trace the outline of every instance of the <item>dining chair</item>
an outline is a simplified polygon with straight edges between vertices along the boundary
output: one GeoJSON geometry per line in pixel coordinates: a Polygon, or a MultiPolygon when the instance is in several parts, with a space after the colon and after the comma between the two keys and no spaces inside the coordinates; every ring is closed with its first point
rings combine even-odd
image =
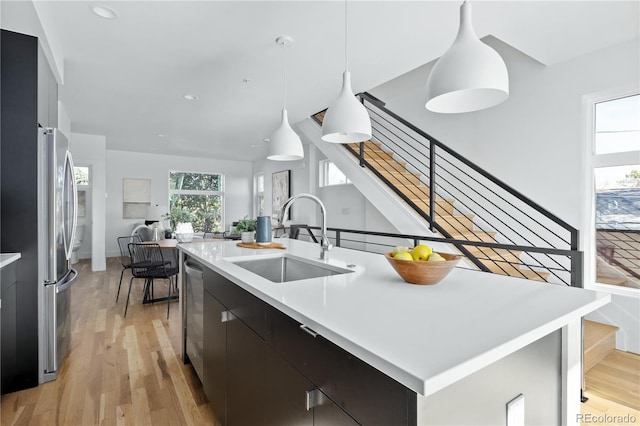
{"type": "Polygon", "coordinates": [[[167,320],[169,317],[169,312],[173,282],[175,277],[177,287],[177,276],[179,272],[179,268],[176,262],[169,258],[164,256],[162,250],[158,244],[152,243],[129,243],[128,247],[131,259],[131,267],[132,275],[130,282],[124,316],[125,318],[128,308],[131,289],[133,280],[139,278],[145,280],[143,302],[146,300],[153,302],[153,283],[154,279],[164,279],[168,280],[167,308],[167,320]]]}
{"type": "Polygon", "coordinates": [[[129,236],[117,237],[120,253],[119,259],[122,265],[122,269],[117,292],[116,301],[117,303],[119,296],[123,275],[126,270],[131,268],[131,257],[128,248],[128,243],[141,243],[142,241],[138,234],[134,234],[129,236]]]}

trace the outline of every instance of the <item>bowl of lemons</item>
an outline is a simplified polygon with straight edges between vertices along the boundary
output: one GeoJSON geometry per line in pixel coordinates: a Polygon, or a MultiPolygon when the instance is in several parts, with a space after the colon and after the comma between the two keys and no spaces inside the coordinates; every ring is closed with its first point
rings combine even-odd
{"type": "Polygon", "coordinates": [[[414,284],[429,285],[436,284],[443,280],[457,264],[461,256],[454,254],[439,252],[434,252],[427,244],[419,244],[412,249],[401,246],[395,247],[392,252],[385,253],[385,257],[391,265],[404,281],[414,284]]]}

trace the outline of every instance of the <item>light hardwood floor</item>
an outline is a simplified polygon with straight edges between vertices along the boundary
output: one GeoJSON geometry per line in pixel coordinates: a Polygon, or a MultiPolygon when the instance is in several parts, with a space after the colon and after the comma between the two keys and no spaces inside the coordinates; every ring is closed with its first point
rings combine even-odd
{"type": "MultiPolygon", "coordinates": [[[[142,306],[142,280],[135,280],[127,318],[122,318],[129,276],[126,272],[119,303],[114,302],[121,268],[116,258],[109,258],[107,272],[91,272],[89,262],[82,261],[76,265],[81,275],[72,292],[72,349],[57,380],[34,388],[2,396],[0,424],[15,425],[215,425],[214,414],[191,365],[184,365],[178,355],[179,339],[178,303],[172,302],[169,321],[166,317],[166,303],[142,306]]],[[[606,390],[608,384],[616,386],[622,378],[633,390],[638,383],[640,357],[631,355],[622,362],[618,359],[611,359],[600,369],[594,368],[591,382],[587,375],[587,403],[582,405],[582,414],[605,420],[604,415],[615,416],[631,415],[640,421],[640,411],[615,400],[617,391],[606,390]]],[[[164,295],[167,287],[161,282],[156,285],[156,295],[164,295]]],[[[617,423],[590,421],[583,425],[612,425],[617,423]]]]}
{"type": "MultiPolygon", "coordinates": [[[[79,280],[72,288],[72,349],[62,368],[57,380],[34,388],[1,396],[1,425],[210,425],[214,424],[213,413],[198,379],[190,365],[184,365],[178,355],[179,341],[178,335],[179,323],[177,302],[172,303],[169,321],[166,317],[166,302],[142,306],[142,280],[134,280],[127,318],[123,318],[129,276],[126,272],[119,301],[115,302],[118,281],[121,268],[116,258],[109,258],[107,272],[91,272],[89,261],[82,261],[75,265],[79,270],[79,280]]],[[[165,294],[168,287],[160,280],[155,289],[156,296],[165,294]]]]}
{"type": "Polygon", "coordinates": [[[636,420],[630,424],[640,424],[640,355],[614,350],[593,368],[589,370],[585,376],[585,395],[590,399],[582,407],[582,413],[603,420],[603,422],[584,422],[584,424],[629,424],[632,416],[636,420]]]}

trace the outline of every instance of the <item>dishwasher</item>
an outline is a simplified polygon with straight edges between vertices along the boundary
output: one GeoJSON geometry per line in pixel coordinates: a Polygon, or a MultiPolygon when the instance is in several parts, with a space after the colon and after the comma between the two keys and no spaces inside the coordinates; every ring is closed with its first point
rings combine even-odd
{"type": "Polygon", "coordinates": [[[185,347],[186,353],[198,376],[202,383],[203,377],[203,307],[204,301],[203,270],[201,265],[188,259],[184,264],[185,277],[185,309],[186,313],[185,318],[185,347]]]}

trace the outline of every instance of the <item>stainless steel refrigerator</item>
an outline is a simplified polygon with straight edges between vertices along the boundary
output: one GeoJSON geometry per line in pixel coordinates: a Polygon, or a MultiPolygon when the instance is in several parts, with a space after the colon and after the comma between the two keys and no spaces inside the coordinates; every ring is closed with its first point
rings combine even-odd
{"type": "Polygon", "coordinates": [[[38,264],[39,286],[39,345],[40,383],[54,380],[70,349],[71,333],[71,320],[70,316],[71,302],[70,288],[76,281],[78,275],[70,262],[77,223],[77,191],[72,158],[67,139],[59,130],[50,128],[40,129],[38,161],[40,173],[38,185],[39,206],[38,217],[38,245],[39,259],[38,264]]]}

